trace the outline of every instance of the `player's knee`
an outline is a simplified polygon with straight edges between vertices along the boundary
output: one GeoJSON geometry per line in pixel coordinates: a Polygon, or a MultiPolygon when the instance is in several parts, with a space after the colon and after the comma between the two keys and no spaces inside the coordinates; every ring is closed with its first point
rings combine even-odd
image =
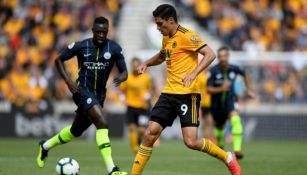
{"type": "Polygon", "coordinates": [[[196,139],[188,138],[186,139],[184,139],[184,143],[188,148],[196,150],[197,148],[198,150],[197,144],[197,140],[196,139]]]}
{"type": "Polygon", "coordinates": [[[159,132],[155,132],[154,130],[147,129],[145,132],[143,140],[144,143],[151,146],[152,145],[153,145],[158,136],[159,132]]]}
{"type": "Polygon", "coordinates": [[[77,128],[71,128],[71,130],[70,130],[72,135],[75,137],[79,137],[83,134],[83,130],[81,130],[77,128]]]}
{"type": "Polygon", "coordinates": [[[108,127],[106,120],[105,121],[104,117],[99,117],[94,121],[93,122],[97,129],[107,129],[108,127]]]}

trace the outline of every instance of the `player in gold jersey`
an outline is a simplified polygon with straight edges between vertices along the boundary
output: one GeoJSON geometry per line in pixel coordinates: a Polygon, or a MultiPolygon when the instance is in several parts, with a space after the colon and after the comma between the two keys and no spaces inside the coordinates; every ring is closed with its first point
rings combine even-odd
{"type": "Polygon", "coordinates": [[[201,93],[201,100],[200,104],[202,124],[203,137],[206,138],[213,140],[213,136],[212,132],[213,128],[213,121],[212,116],[210,112],[211,101],[211,97],[209,93],[207,93],[207,83],[208,77],[206,72],[202,72],[204,73],[200,73],[198,77],[199,77],[199,85],[201,93]]]}
{"type": "Polygon", "coordinates": [[[147,73],[141,74],[143,75],[138,75],[137,68],[141,65],[141,61],[137,58],[132,58],[131,65],[132,71],[128,74],[128,78],[125,82],[121,84],[120,89],[125,95],[126,105],[127,103],[126,121],[128,125],[129,132],[128,136],[129,136],[130,143],[133,153],[137,153],[138,149],[138,145],[139,145],[144,133],[146,127],[148,123],[149,112],[151,96],[155,94],[154,85],[153,85],[151,76],[147,73]]]}
{"type": "Polygon", "coordinates": [[[200,104],[200,93],[198,75],[213,62],[216,56],[212,49],[205,43],[200,38],[196,33],[177,24],[177,15],[174,7],[168,4],[164,4],[157,7],[153,12],[157,28],[163,36],[162,47],[161,51],[141,65],[138,70],[141,74],[145,72],[148,67],[158,65],[165,61],[166,65],[167,75],[166,84],[157,102],[153,108],[151,113],[149,125],[145,132],[144,137],[137,153],[132,169],[132,175],[138,175],[142,174],[144,168],[151,155],[154,143],[166,126],[171,126],[176,117],[179,116],[181,124],[184,143],[188,148],[206,153],[223,161],[233,175],[241,175],[241,169],[235,157],[232,153],[224,151],[214,144],[208,139],[199,139],[197,135],[197,128],[199,124],[198,117],[198,112],[200,104]],[[198,64],[198,53],[202,54],[204,58],[198,64]]]}

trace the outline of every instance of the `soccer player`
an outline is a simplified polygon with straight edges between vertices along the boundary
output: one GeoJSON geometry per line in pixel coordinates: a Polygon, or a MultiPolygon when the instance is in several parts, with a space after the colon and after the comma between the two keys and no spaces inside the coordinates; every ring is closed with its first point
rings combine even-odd
{"type": "Polygon", "coordinates": [[[113,83],[118,86],[127,79],[128,74],[124,58],[121,47],[115,42],[107,38],[109,23],[107,19],[103,17],[97,17],[94,21],[92,29],[93,37],[77,42],[71,44],[61,52],[55,62],[60,75],[62,76],[73,95],[73,99],[78,107],[76,111],[76,116],[72,124],[67,126],[61,130],[58,134],[46,141],[41,141],[39,144],[39,153],[37,159],[37,163],[39,167],[44,167],[48,152],[50,150],[56,146],[69,142],[75,138],[81,136],[84,131],[93,123],[97,129],[96,132],[96,142],[106,166],[109,174],[112,175],[127,175],[127,172],[121,172],[117,166],[115,166],[112,159],[110,142],[108,134],[109,131],[105,116],[104,117],[102,109],[106,93],[106,85],[111,69],[115,63],[120,73],[117,77],[114,78],[113,83]],[[79,76],[76,83],[71,80],[65,69],[64,62],[70,59],[77,55],[79,71],[79,76]]]}
{"type": "Polygon", "coordinates": [[[128,73],[128,80],[121,84],[120,88],[123,93],[124,91],[127,106],[126,119],[128,125],[129,133],[129,137],[131,148],[134,153],[137,153],[140,142],[145,130],[145,128],[148,124],[149,112],[151,96],[155,92],[154,87],[151,76],[147,73],[141,74],[143,75],[138,75],[137,69],[141,64],[141,60],[137,58],[132,58],[131,64],[132,72],[128,73]]]}
{"type": "Polygon", "coordinates": [[[211,98],[210,94],[207,93],[207,83],[208,77],[206,72],[204,72],[199,74],[199,83],[201,94],[201,99],[200,103],[202,116],[201,117],[202,121],[203,137],[213,140],[213,136],[212,131],[213,121],[212,116],[210,112],[211,98]]]}
{"type": "Polygon", "coordinates": [[[143,63],[138,69],[139,73],[144,73],[148,67],[158,65],[165,61],[166,65],[167,75],[166,84],[157,102],[152,110],[149,125],[145,132],[144,137],[137,153],[132,169],[132,175],[138,175],[142,174],[144,168],[152,153],[154,143],[161,133],[167,126],[171,126],[176,117],[179,116],[181,124],[183,139],[186,146],[191,149],[206,153],[223,161],[227,166],[230,172],[234,175],[241,175],[241,169],[235,157],[232,153],[226,152],[214,144],[208,139],[200,139],[196,136],[199,123],[198,118],[198,113],[200,105],[200,92],[198,82],[198,74],[208,67],[215,58],[215,54],[209,46],[203,42],[197,34],[190,30],[183,27],[177,23],[177,17],[175,8],[169,4],[164,4],[157,7],[153,12],[157,28],[163,36],[162,47],[161,51],[150,59],[143,63]],[[205,55],[200,63],[198,63],[198,53],[205,55]]]}
{"type": "Polygon", "coordinates": [[[229,51],[227,47],[221,47],[218,51],[218,56],[219,64],[216,65],[209,70],[209,78],[207,84],[207,91],[212,95],[211,102],[211,112],[213,116],[215,128],[215,135],[219,145],[222,149],[224,146],[223,140],[225,129],[224,129],[226,121],[230,119],[232,138],[233,136],[233,149],[237,159],[243,158],[243,154],[241,153],[242,137],[243,130],[241,121],[240,117],[238,113],[235,109],[235,100],[234,83],[238,75],[243,76],[244,78],[245,85],[247,89],[247,95],[253,98],[255,97],[254,91],[252,89],[251,82],[248,75],[246,71],[237,66],[228,63],[229,55],[229,51]]]}

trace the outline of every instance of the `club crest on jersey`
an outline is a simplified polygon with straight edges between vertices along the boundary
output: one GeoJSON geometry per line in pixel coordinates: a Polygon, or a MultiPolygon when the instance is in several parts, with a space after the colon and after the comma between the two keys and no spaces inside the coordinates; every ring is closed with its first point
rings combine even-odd
{"type": "Polygon", "coordinates": [[[177,42],[175,40],[172,45],[172,48],[176,48],[177,44],[177,42]]]}
{"type": "Polygon", "coordinates": [[[87,98],[87,102],[86,100],[87,104],[91,104],[92,100],[91,98],[87,98]]]}
{"type": "Polygon", "coordinates": [[[109,59],[111,58],[111,53],[109,52],[105,52],[104,54],[104,58],[108,60],[109,59]]]}
{"type": "Polygon", "coordinates": [[[68,45],[68,49],[72,49],[74,47],[75,43],[74,41],[73,43],[72,43],[68,45]]]}
{"type": "Polygon", "coordinates": [[[84,62],[83,65],[88,69],[95,70],[99,70],[104,69],[109,66],[109,62],[84,62]]]}

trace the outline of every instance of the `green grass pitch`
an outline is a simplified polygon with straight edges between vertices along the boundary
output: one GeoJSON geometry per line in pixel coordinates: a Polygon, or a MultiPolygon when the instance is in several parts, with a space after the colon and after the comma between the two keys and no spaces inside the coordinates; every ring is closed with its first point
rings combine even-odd
{"type": "MultiPolygon", "coordinates": [[[[37,168],[35,161],[37,150],[37,140],[29,139],[6,139],[0,138],[0,175],[55,175],[55,166],[57,161],[63,157],[71,157],[75,159],[79,162],[81,170],[81,175],[103,175],[107,174],[104,165],[94,141],[75,140],[65,145],[57,147],[50,152],[45,168],[41,169],[37,168]]],[[[244,175],[307,175],[307,141],[252,141],[244,144],[245,159],[240,161],[244,175]]],[[[144,175],[230,175],[223,163],[205,154],[190,150],[185,147],[181,141],[162,141],[161,146],[154,149],[154,153],[145,170],[144,175]]],[[[113,155],[115,162],[123,170],[130,171],[134,156],[131,152],[128,141],[122,140],[115,140],[114,138],[111,142],[113,150],[113,155]]]]}

